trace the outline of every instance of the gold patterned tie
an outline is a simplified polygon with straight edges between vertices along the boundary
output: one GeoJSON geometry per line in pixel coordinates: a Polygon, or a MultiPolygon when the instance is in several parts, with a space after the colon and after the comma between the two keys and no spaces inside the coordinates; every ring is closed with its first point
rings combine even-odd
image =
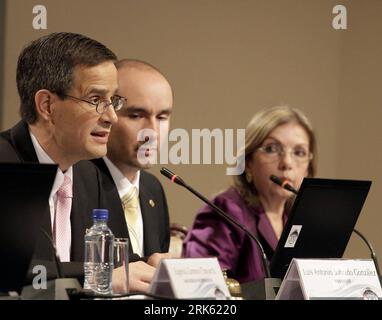
{"type": "Polygon", "coordinates": [[[140,254],[140,250],[138,232],[138,208],[139,202],[138,191],[136,187],[132,186],[126,194],[121,198],[122,204],[124,210],[125,220],[127,224],[132,249],[134,253],[140,254]]]}

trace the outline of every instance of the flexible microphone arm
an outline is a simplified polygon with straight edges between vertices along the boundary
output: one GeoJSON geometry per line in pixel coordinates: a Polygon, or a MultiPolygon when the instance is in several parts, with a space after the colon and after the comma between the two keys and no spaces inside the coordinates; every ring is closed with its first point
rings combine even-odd
{"type": "Polygon", "coordinates": [[[262,256],[262,262],[265,275],[265,278],[269,278],[271,277],[269,268],[268,264],[268,260],[262,245],[258,239],[241,224],[236,221],[225,212],[221,209],[215,205],[202,195],[184,182],[183,179],[176,175],[168,169],[163,167],[160,171],[162,175],[163,175],[169,179],[173,182],[187,189],[213,209],[226,220],[243,231],[253,240],[254,240],[260,249],[262,256]]]}
{"type": "MultiPolygon", "coordinates": [[[[377,258],[376,254],[372,245],[371,244],[361,232],[354,228],[353,231],[355,233],[365,242],[370,251],[371,257],[375,265],[376,270],[379,278],[381,277],[381,275],[377,258]]],[[[278,177],[274,175],[270,175],[270,180],[281,187],[297,195],[298,191],[291,186],[286,180],[283,180],[278,177]]]]}
{"type": "Polygon", "coordinates": [[[369,249],[370,250],[371,258],[373,261],[375,265],[377,273],[379,278],[381,277],[381,275],[377,258],[376,254],[372,245],[371,244],[361,232],[356,229],[353,229],[354,232],[365,242],[369,249]]]}
{"type": "Polygon", "coordinates": [[[52,239],[48,233],[42,228],[40,228],[40,232],[42,232],[44,236],[48,239],[49,243],[51,246],[53,250],[53,256],[56,268],[57,274],[57,276],[60,280],[60,278],[64,278],[63,273],[61,269],[59,258],[57,254],[57,251],[52,239]]]}

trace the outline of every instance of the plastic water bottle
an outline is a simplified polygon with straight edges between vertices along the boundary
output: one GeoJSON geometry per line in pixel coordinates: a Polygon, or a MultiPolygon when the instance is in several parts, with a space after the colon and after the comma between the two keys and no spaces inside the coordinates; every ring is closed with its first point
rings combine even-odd
{"type": "Polygon", "coordinates": [[[113,248],[114,236],[107,223],[109,213],[107,209],[93,209],[93,225],[87,232],[85,236],[85,251],[84,272],[85,278],[84,285],[84,289],[90,289],[99,294],[107,295],[112,294],[112,285],[113,259],[113,248]]]}

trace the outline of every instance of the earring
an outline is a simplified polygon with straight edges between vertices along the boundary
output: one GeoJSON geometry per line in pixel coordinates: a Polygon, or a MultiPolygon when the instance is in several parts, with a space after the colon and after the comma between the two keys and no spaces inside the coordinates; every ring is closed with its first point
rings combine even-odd
{"type": "Polygon", "coordinates": [[[250,184],[252,181],[252,176],[250,172],[246,171],[245,174],[246,181],[250,184]]]}

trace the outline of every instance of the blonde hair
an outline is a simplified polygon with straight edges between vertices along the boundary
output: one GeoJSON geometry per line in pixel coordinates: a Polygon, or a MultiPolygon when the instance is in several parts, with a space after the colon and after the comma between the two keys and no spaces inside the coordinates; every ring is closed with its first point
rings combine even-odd
{"type": "MultiPolygon", "coordinates": [[[[244,159],[246,164],[254,152],[262,145],[264,141],[275,128],[284,124],[293,122],[297,123],[304,128],[309,138],[309,150],[313,155],[313,159],[309,162],[308,173],[308,177],[312,177],[316,174],[317,160],[316,147],[317,149],[315,135],[311,124],[307,117],[299,110],[288,106],[278,106],[266,109],[265,109],[255,114],[249,123],[246,129],[245,140],[245,147],[240,154],[241,158],[244,159]]],[[[255,206],[259,205],[258,192],[252,182],[248,182],[246,178],[246,170],[240,175],[233,176],[233,185],[239,192],[249,206],[255,206]]]]}

